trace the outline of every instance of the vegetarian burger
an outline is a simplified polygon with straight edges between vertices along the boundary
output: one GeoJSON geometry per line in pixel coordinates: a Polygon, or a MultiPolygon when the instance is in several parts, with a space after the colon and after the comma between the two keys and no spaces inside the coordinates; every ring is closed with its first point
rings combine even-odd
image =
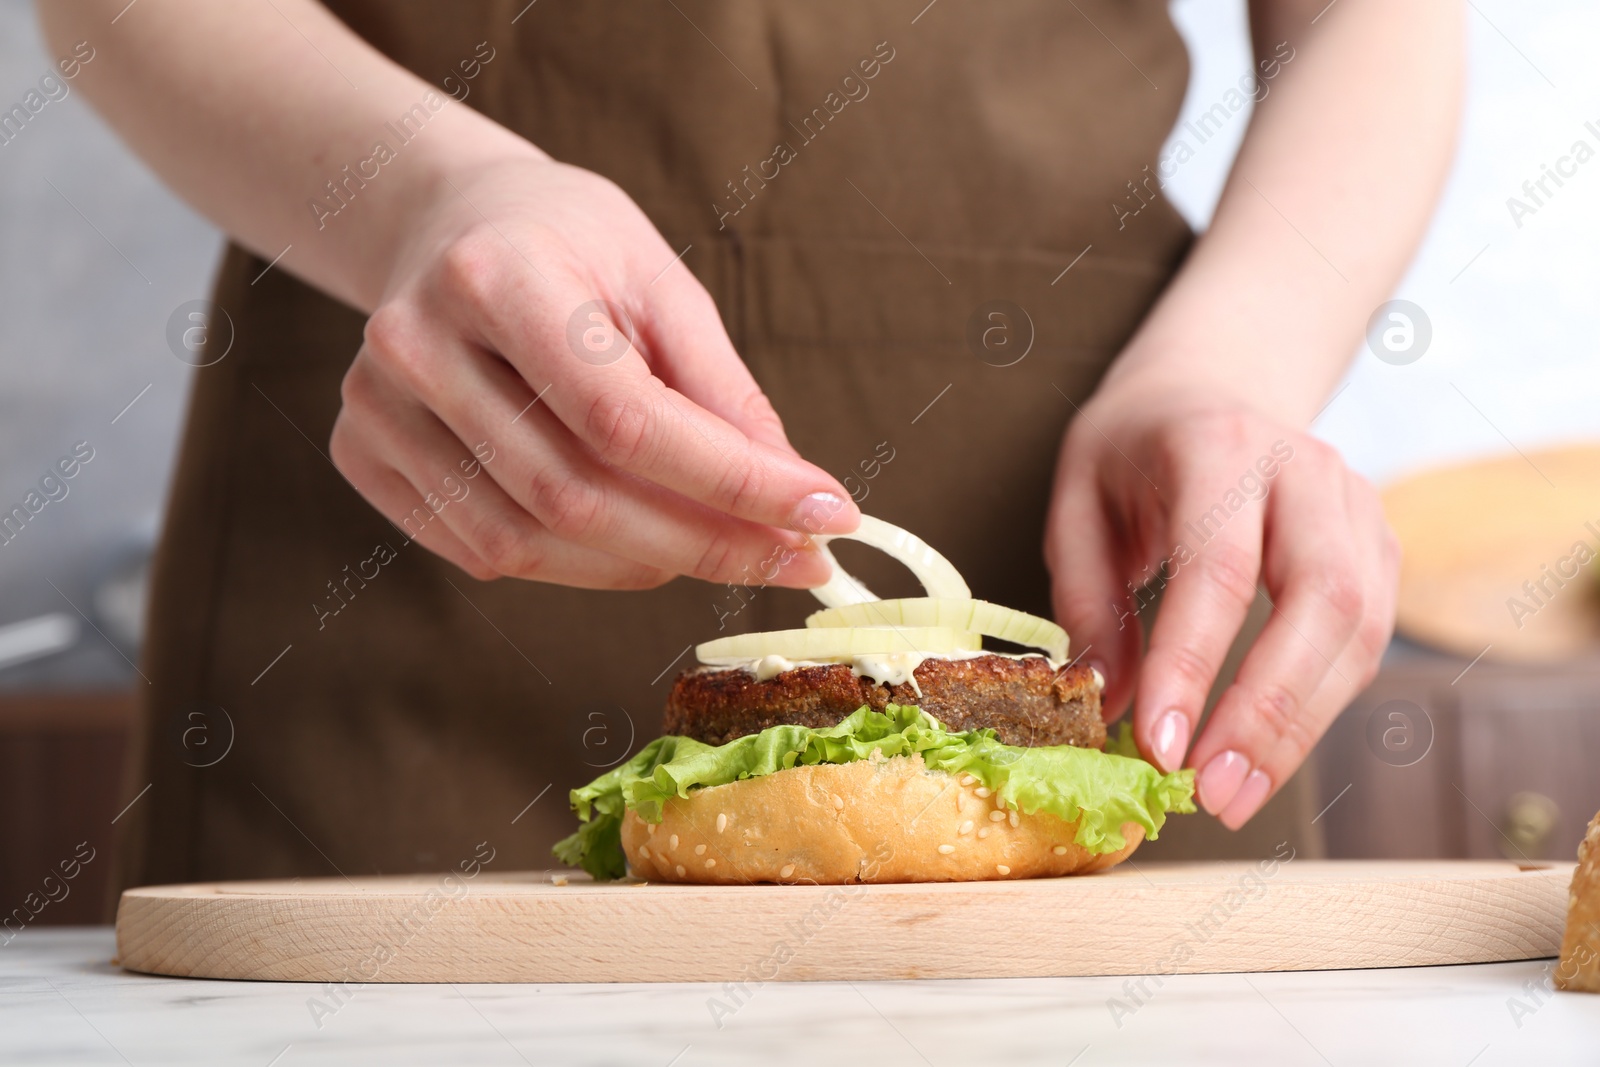
{"type": "Polygon", "coordinates": [[[1068,634],[1052,622],[973,598],[955,568],[916,536],[866,516],[852,538],[874,545],[904,562],[926,587],[929,597],[881,601],[835,564],[831,582],[813,591],[827,607],[811,616],[805,629],[738,635],[698,645],[699,666],[678,677],[666,706],[665,735],[570,797],[580,829],[555,847],[558,858],[597,877],[717,884],[891,882],[999,879],[1072,874],[1110,868],[1159,831],[1168,812],[1192,812],[1192,770],[1166,774],[1138,757],[1126,728],[1108,745],[1099,702],[1104,682],[1092,668],[1067,662],[1068,634]],[[1022,655],[983,651],[985,636],[1041,651],[1022,655]]]}

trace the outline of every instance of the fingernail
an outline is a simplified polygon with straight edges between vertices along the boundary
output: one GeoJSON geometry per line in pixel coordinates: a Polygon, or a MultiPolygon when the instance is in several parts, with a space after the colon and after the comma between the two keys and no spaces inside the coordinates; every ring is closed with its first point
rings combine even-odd
{"type": "Polygon", "coordinates": [[[1236,831],[1257,812],[1266,799],[1271,789],[1271,782],[1267,775],[1259,770],[1255,770],[1247,778],[1219,817],[1225,826],[1236,831]]]}
{"type": "Polygon", "coordinates": [[[1199,773],[1196,783],[1197,793],[1201,803],[1207,812],[1215,815],[1222,811],[1239,791],[1249,770],[1248,760],[1240,752],[1229,750],[1214,756],[1199,773]]]}
{"type": "Polygon", "coordinates": [[[813,535],[852,532],[859,523],[859,514],[851,502],[833,493],[819,492],[803,498],[795,508],[788,521],[789,528],[813,535]]]}
{"type": "Polygon", "coordinates": [[[1181,767],[1187,749],[1189,737],[1189,721],[1181,711],[1174,709],[1163,714],[1158,720],[1152,733],[1152,753],[1158,766],[1165,772],[1171,773],[1181,767]]]}

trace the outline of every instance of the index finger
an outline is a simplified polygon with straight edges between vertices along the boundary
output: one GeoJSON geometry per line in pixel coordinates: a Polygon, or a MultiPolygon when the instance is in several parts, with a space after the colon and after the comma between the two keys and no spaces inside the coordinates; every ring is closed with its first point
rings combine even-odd
{"type": "Polygon", "coordinates": [[[787,453],[794,453],[777,413],[734,347],[710,294],[680,261],[644,286],[649,312],[638,325],[648,349],[668,357],[654,362],[653,370],[659,378],[694,403],[728,422],[751,438],[787,453]]]}
{"type": "MultiPolygon", "coordinates": [[[[649,360],[671,361],[671,352],[641,352],[642,335],[630,312],[613,301],[592,299],[568,285],[559,297],[528,291],[498,305],[528,309],[510,316],[485,315],[486,341],[520,372],[557,418],[604,462],[728,514],[751,521],[815,533],[849,532],[859,523],[859,513],[846,490],[826,472],[787,451],[758,441],[665,384],[653,373],[649,360]]],[[[528,282],[511,286],[526,290],[528,282]]]]}

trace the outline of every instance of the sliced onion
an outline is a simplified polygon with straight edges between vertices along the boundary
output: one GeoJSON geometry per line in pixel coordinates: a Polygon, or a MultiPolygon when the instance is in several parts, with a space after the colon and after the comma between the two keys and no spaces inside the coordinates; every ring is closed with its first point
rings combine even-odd
{"type": "Polygon", "coordinates": [[[930,598],[967,600],[971,598],[970,589],[954,566],[944,557],[916,535],[871,516],[863,515],[858,529],[853,534],[821,535],[815,538],[819,550],[832,566],[833,572],[828,582],[810,591],[828,608],[876,601],[880,599],[839,565],[826,545],[836,537],[860,542],[879,549],[899,561],[912,571],[930,598]]]}
{"type": "Polygon", "coordinates": [[[712,666],[733,666],[770,656],[777,656],[790,660],[830,661],[865,655],[879,655],[912,652],[939,654],[981,651],[981,639],[977,634],[958,631],[947,627],[841,626],[758,632],[721,638],[696,646],[696,654],[701,663],[712,666]]]}
{"type": "Polygon", "coordinates": [[[814,628],[878,626],[907,627],[943,627],[987,636],[1042,650],[1054,661],[1061,662],[1067,658],[1069,639],[1066,631],[1052,621],[989,602],[975,599],[942,599],[929,597],[871,601],[829,608],[807,617],[807,626],[814,628]]]}

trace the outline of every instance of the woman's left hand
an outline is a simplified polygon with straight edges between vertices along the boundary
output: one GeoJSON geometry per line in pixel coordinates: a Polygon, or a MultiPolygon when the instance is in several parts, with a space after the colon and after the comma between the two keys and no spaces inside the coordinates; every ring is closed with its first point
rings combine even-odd
{"type": "Polygon", "coordinates": [[[1337,714],[1372,680],[1392,630],[1400,552],[1372,485],[1348,469],[1334,448],[1242,402],[1133,376],[1104,386],[1073,422],[1063,442],[1046,539],[1056,615],[1107,682],[1104,712],[1114,718],[1133,695],[1135,737],[1143,754],[1165,770],[1194,766],[1199,803],[1234,830],[1246,822],[1298,767],[1337,714]],[[1191,749],[1207,696],[1257,593],[1260,583],[1274,606],[1271,616],[1191,749]],[[1147,651],[1142,649],[1140,615],[1156,588],[1164,592],[1147,651]]]}

